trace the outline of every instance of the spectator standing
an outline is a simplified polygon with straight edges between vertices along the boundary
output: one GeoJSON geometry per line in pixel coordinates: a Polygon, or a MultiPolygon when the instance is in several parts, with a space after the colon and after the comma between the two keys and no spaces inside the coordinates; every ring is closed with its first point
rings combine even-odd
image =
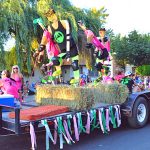
{"type": "Polygon", "coordinates": [[[19,96],[20,103],[21,102],[23,102],[23,95],[22,97],[23,89],[23,76],[21,72],[20,73],[20,69],[19,66],[15,65],[12,67],[11,78],[14,79],[16,81],[16,85],[18,90],[19,96]]]}
{"type": "Polygon", "coordinates": [[[132,93],[133,87],[134,84],[135,86],[134,80],[132,78],[132,73],[130,71],[126,71],[128,72],[125,72],[125,77],[121,79],[121,83],[126,85],[128,87],[129,91],[129,93],[132,93]]]}

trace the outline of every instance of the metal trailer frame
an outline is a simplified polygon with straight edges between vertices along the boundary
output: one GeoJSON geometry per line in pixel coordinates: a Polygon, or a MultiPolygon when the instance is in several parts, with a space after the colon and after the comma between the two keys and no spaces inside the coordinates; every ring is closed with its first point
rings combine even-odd
{"type": "MultiPolygon", "coordinates": [[[[72,111],[68,112],[53,116],[40,119],[41,120],[30,121],[26,121],[22,122],[20,119],[20,108],[17,108],[8,106],[0,105],[0,130],[5,129],[11,131],[17,135],[27,132],[29,132],[29,125],[31,121],[34,124],[35,132],[43,129],[41,128],[39,128],[38,125],[42,119],[47,119],[49,121],[53,121],[56,117],[61,116],[65,118],[69,114],[73,115],[77,113],[78,112],[82,112],[82,115],[86,115],[84,114],[89,110],[81,111],[72,111]],[[8,110],[10,111],[14,111],[15,113],[15,119],[12,121],[8,119],[8,120],[3,119],[2,115],[3,113],[2,109],[8,110]]],[[[141,92],[133,93],[129,95],[127,99],[126,99],[124,103],[120,104],[112,104],[112,106],[115,105],[120,105],[121,113],[123,116],[124,117],[132,117],[133,113],[133,108],[136,101],[139,97],[143,97],[148,101],[149,107],[150,109],[150,91],[143,91],[141,92]]],[[[111,105],[109,103],[109,105],[97,107],[95,108],[90,108],[92,109],[96,109],[104,107],[106,108],[111,105]]],[[[32,104],[31,106],[33,106],[32,104]]]]}
{"type": "Polygon", "coordinates": [[[23,123],[21,119],[20,121],[20,109],[18,108],[16,108],[8,106],[0,105],[0,130],[1,130],[5,129],[13,132],[14,134],[19,135],[23,133],[28,133],[30,130],[30,122],[34,125],[35,132],[40,131],[46,130],[45,129],[44,127],[40,127],[40,129],[38,126],[41,121],[41,120],[46,119],[47,119],[48,122],[52,121],[56,119],[56,117],[60,117],[60,116],[64,118],[65,119],[67,119],[67,115],[74,115],[79,112],[81,112],[82,116],[86,116],[87,111],[94,109],[104,108],[108,108],[109,106],[118,105],[120,104],[111,104],[113,105],[108,104],[110,105],[101,106],[97,107],[82,111],[72,111],[56,115],[48,117],[42,118],[34,121],[24,121],[23,123]],[[5,109],[10,111],[14,111],[15,113],[15,120],[14,118],[12,122],[11,120],[13,119],[7,119],[9,120],[2,119],[2,109],[5,109]]]}

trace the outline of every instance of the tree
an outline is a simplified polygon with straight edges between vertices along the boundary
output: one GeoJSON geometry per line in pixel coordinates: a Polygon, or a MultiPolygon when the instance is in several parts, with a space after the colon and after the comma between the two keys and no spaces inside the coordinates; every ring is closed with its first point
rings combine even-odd
{"type": "Polygon", "coordinates": [[[150,76],[150,65],[142,65],[144,66],[140,66],[136,68],[136,73],[141,75],[144,76],[150,76]]]}
{"type": "MultiPolygon", "coordinates": [[[[46,25],[48,24],[47,19],[43,16],[43,12],[46,11],[49,7],[53,7],[56,11],[60,19],[69,19],[72,26],[72,31],[74,39],[78,42],[78,30],[77,21],[82,19],[83,20],[84,20],[87,25],[90,29],[96,33],[98,33],[97,31],[102,24],[104,24],[105,20],[108,15],[105,10],[104,7],[98,10],[94,9],[90,9],[88,10],[84,9],[80,9],[73,6],[72,5],[69,0],[34,0],[1,0],[0,7],[0,38],[1,36],[0,43],[0,52],[1,56],[0,57],[3,58],[5,52],[3,50],[3,45],[8,38],[9,36],[13,36],[15,39],[16,43],[15,48],[15,52],[14,50],[16,57],[16,62],[23,71],[26,67],[29,73],[31,73],[31,53],[34,48],[35,50],[35,46],[33,49],[33,41],[35,41],[35,37],[36,37],[38,42],[39,42],[41,37],[42,31],[40,28],[40,32],[38,26],[36,27],[33,26],[33,21],[35,18],[42,17],[46,25]],[[24,61],[25,57],[26,55],[26,61],[24,61]]],[[[85,53],[81,53],[83,57],[84,58],[89,60],[87,64],[91,61],[91,56],[89,56],[91,52],[90,51],[88,56],[87,54],[87,50],[85,53]]],[[[77,43],[81,46],[83,41],[81,39],[81,43],[77,43]]],[[[84,49],[82,46],[80,51],[84,51],[84,49]]],[[[4,67],[9,66],[6,63],[4,67]]],[[[2,62],[7,62],[7,60],[6,60],[2,62]]]]}
{"type": "Polygon", "coordinates": [[[135,30],[128,34],[128,36],[120,37],[122,36],[118,35],[112,39],[112,46],[113,52],[117,53],[116,54],[115,56],[117,60],[117,61],[121,63],[121,65],[128,63],[133,65],[138,66],[149,64],[150,64],[150,58],[149,60],[150,54],[150,38],[149,34],[140,34],[135,30]]]}
{"type": "MultiPolygon", "coordinates": [[[[17,63],[21,69],[22,71],[23,67],[23,50],[27,52],[26,65],[30,74],[31,70],[31,54],[30,45],[33,35],[33,26],[32,21],[36,13],[35,9],[34,8],[31,4],[31,1],[19,0],[2,0],[0,9],[1,7],[0,13],[1,11],[0,18],[0,31],[1,29],[0,35],[2,38],[3,39],[7,40],[9,36],[9,35],[14,36],[16,43],[16,47],[15,51],[17,58],[17,63]]],[[[5,62],[7,61],[6,59],[5,62]]]]}

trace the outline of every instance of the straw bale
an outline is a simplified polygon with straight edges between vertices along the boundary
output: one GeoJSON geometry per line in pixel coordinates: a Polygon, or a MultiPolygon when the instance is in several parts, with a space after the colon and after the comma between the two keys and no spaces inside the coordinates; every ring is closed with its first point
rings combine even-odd
{"type": "Polygon", "coordinates": [[[50,85],[39,85],[37,88],[36,102],[41,105],[48,105],[46,104],[58,105],[62,106],[63,105],[68,106],[70,109],[75,110],[82,110],[89,109],[94,106],[98,103],[105,103],[110,104],[123,103],[126,99],[128,95],[128,90],[125,85],[119,84],[99,84],[98,86],[94,87],[77,87],[61,85],[54,85],[56,86],[50,85]]]}

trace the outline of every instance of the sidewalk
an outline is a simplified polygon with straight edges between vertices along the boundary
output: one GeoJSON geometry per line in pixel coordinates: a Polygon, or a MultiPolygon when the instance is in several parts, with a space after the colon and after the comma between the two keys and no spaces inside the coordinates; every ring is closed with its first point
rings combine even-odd
{"type": "Polygon", "coordinates": [[[24,97],[24,101],[22,105],[22,107],[23,109],[28,108],[32,106],[35,107],[33,106],[38,106],[38,104],[36,102],[36,95],[32,95],[30,96],[26,96],[24,97]]]}

